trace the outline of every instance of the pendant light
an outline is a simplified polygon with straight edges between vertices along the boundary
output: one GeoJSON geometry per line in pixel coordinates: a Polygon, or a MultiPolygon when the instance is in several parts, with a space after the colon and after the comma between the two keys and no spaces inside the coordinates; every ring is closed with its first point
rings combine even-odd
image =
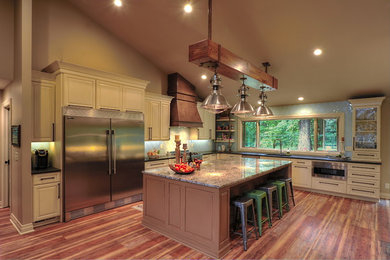
{"type": "Polygon", "coordinates": [[[273,114],[272,110],[267,106],[265,104],[267,100],[267,96],[264,91],[264,88],[266,87],[261,87],[261,92],[259,98],[260,98],[259,103],[259,107],[256,109],[255,116],[265,117],[268,116],[272,116],[273,114]]]}
{"type": "MultiPolygon", "coordinates": [[[[259,103],[259,107],[257,108],[255,114],[253,115],[263,117],[272,116],[273,114],[272,110],[265,104],[267,101],[267,94],[266,96],[264,89],[266,88],[263,86],[259,88],[261,89],[261,92],[259,98],[260,99],[258,103],[259,103]]],[[[261,64],[265,67],[265,71],[267,74],[268,70],[268,67],[272,65],[268,62],[265,62],[261,64]]]]}
{"type": "Polygon", "coordinates": [[[243,77],[240,79],[242,80],[242,84],[238,91],[240,99],[239,102],[234,105],[231,111],[231,113],[237,116],[246,116],[253,115],[255,111],[254,110],[251,104],[246,101],[246,97],[248,96],[246,92],[247,92],[249,88],[245,85],[245,81],[246,79],[247,78],[243,77]]]}
{"type": "Polygon", "coordinates": [[[212,113],[216,114],[221,113],[225,111],[231,107],[224,96],[222,95],[220,91],[221,85],[221,79],[219,75],[217,73],[217,66],[215,66],[215,72],[210,82],[212,85],[212,91],[206,98],[203,102],[201,106],[209,112],[212,113]]]}

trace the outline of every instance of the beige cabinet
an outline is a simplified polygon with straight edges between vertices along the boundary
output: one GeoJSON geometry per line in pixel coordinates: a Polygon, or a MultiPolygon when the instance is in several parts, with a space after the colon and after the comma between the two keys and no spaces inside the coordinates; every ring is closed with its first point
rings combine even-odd
{"type": "Polygon", "coordinates": [[[114,74],[83,67],[63,62],[56,61],[43,70],[54,74],[59,85],[57,87],[59,90],[57,98],[60,107],[65,106],[77,106],[94,108],[99,109],[108,109],[126,111],[136,111],[143,112],[144,108],[144,95],[146,86],[150,82],[122,75],[114,74]]]}
{"type": "Polygon", "coordinates": [[[33,175],[33,218],[34,222],[52,218],[60,216],[61,190],[60,177],[60,173],[59,172],[55,173],[52,173],[33,175]]]}
{"type": "Polygon", "coordinates": [[[123,87],[122,102],[124,111],[133,111],[144,112],[144,109],[145,91],[142,89],[127,87],[123,87]]]}
{"type": "Polygon", "coordinates": [[[86,76],[68,75],[64,75],[63,98],[64,105],[67,106],[71,105],[76,106],[80,106],[94,108],[95,106],[95,86],[96,82],[95,79],[86,76]]]}
{"type": "Polygon", "coordinates": [[[358,196],[366,198],[370,198],[379,199],[380,197],[380,165],[369,164],[365,164],[349,163],[348,166],[348,177],[347,194],[358,196]]]}
{"type": "Polygon", "coordinates": [[[101,81],[97,81],[96,86],[96,108],[99,109],[106,109],[121,110],[122,108],[123,97],[122,96],[122,87],[121,85],[109,82],[101,81]]]}
{"type": "Polygon", "coordinates": [[[201,103],[198,103],[197,106],[200,117],[203,123],[203,127],[202,128],[198,128],[198,140],[214,140],[215,138],[215,114],[210,113],[201,107],[201,103]]]}
{"type": "Polygon", "coordinates": [[[312,171],[311,166],[305,165],[298,165],[293,163],[292,168],[292,181],[294,186],[299,187],[310,188],[311,186],[311,176],[312,178],[311,171],[312,171]]]}
{"type": "Polygon", "coordinates": [[[378,97],[376,98],[354,99],[349,100],[353,109],[353,118],[352,126],[353,140],[353,150],[352,159],[363,161],[380,161],[380,148],[381,118],[381,105],[385,97],[378,97]]]}
{"type": "Polygon", "coordinates": [[[54,141],[55,135],[55,83],[54,79],[44,73],[37,72],[33,72],[32,93],[33,115],[33,125],[34,123],[32,142],[49,142],[54,141]]]}
{"type": "Polygon", "coordinates": [[[144,115],[145,131],[145,135],[144,137],[146,141],[169,140],[170,138],[170,104],[172,97],[166,96],[149,93],[145,95],[145,111],[144,115]]]}

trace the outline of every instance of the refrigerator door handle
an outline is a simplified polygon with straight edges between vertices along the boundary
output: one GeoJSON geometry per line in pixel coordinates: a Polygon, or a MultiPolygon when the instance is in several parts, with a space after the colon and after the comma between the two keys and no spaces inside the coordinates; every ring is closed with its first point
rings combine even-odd
{"type": "Polygon", "coordinates": [[[112,167],[112,154],[111,156],[112,151],[111,146],[112,142],[111,137],[110,130],[106,130],[107,147],[108,155],[108,174],[111,175],[112,167]]]}
{"type": "Polygon", "coordinates": [[[116,139],[115,132],[116,131],[112,130],[112,143],[113,155],[112,159],[113,163],[113,174],[116,174],[117,172],[116,168],[117,162],[116,164],[117,159],[116,144],[116,139]]]}

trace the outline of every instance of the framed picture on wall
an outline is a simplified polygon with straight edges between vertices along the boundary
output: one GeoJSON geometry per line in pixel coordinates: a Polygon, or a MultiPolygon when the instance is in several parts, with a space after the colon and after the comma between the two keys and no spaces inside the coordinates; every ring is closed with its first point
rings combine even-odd
{"type": "Polygon", "coordinates": [[[21,125],[12,125],[11,128],[11,144],[14,146],[20,147],[21,143],[21,125]]]}

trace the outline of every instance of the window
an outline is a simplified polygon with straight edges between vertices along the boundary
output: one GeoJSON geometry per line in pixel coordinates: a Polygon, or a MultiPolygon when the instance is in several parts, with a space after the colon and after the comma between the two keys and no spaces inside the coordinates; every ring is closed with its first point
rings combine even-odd
{"type": "Polygon", "coordinates": [[[277,119],[254,121],[242,121],[242,148],[257,148],[263,150],[279,150],[280,143],[282,144],[283,150],[310,152],[320,151],[323,152],[338,151],[338,117],[330,118],[308,117],[309,118],[294,119],[277,119]]]}
{"type": "Polygon", "coordinates": [[[245,121],[247,122],[243,122],[243,143],[244,147],[256,147],[256,142],[257,126],[257,122],[255,121],[245,121]]]}

